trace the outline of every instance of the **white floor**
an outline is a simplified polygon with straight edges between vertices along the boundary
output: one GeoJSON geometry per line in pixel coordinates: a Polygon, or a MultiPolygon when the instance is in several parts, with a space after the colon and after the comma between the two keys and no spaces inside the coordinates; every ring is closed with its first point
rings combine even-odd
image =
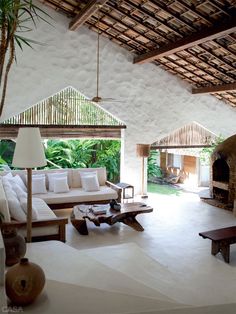
{"type": "Polygon", "coordinates": [[[79,250],[87,249],[86,253],[98,261],[124,274],[129,277],[174,299],[185,304],[202,305],[232,303],[236,302],[235,290],[236,274],[236,245],[231,246],[231,263],[227,265],[219,254],[215,257],[210,254],[211,242],[198,236],[199,232],[236,224],[236,219],[231,212],[213,207],[201,201],[196,193],[182,193],[181,196],[150,194],[146,202],[154,208],[153,213],[139,215],[138,219],[146,231],[138,232],[123,224],[117,224],[113,226],[104,225],[97,227],[88,221],[89,236],[81,236],[71,225],[67,225],[67,244],[79,250]],[[139,264],[143,265],[140,270],[139,264]],[[146,264],[148,269],[143,268],[146,264]]]}

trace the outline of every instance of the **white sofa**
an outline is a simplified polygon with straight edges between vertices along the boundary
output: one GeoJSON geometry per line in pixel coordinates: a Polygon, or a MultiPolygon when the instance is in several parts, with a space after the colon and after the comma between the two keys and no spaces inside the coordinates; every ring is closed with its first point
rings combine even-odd
{"type": "MultiPolygon", "coordinates": [[[[80,169],[66,169],[34,170],[33,175],[43,174],[46,182],[45,193],[33,194],[33,206],[36,211],[37,217],[32,223],[33,230],[32,231],[33,240],[59,240],[65,242],[65,225],[68,221],[63,218],[57,218],[55,214],[51,209],[64,208],[72,207],[73,205],[81,203],[106,203],[113,199],[120,201],[121,195],[121,188],[120,188],[106,180],[106,168],[82,168],[80,169]],[[57,193],[49,191],[49,180],[48,175],[62,172],[66,173],[69,189],[67,192],[57,193]],[[86,192],[82,187],[80,173],[82,172],[96,172],[99,185],[97,191],[86,192]]],[[[0,172],[0,211],[4,216],[4,227],[8,226],[7,224],[15,225],[24,236],[26,235],[26,218],[19,219],[13,216],[11,211],[11,207],[8,203],[11,196],[7,190],[6,185],[3,179],[7,172],[0,172]],[[16,221],[12,221],[11,217],[15,218],[16,221]]],[[[19,175],[26,186],[27,175],[25,170],[15,170],[10,172],[14,177],[19,175]]]]}
{"type": "Polygon", "coordinates": [[[1,231],[0,233],[0,310],[4,311],[3,310],[5,307],[6,309],[7,302],[6,304],[5,287],[5,250],[3,241],[1,231]]]}
{"type": "MultiPolygon", "coordinates": [[[[106,168],[81,168],[77,169],[59,169],[37,170],[33,170],[33,174],[46,174],[46,183],[47,193],[37,194],[32,195],[45,201],[48,206],[52,209],[73,207],[73,205],[81,203],[108,203],[112,199],[116,199],[119,203],[121,199],[121,188],[112,183],[107,180],[106,168]],[[64,193],[56,193],[48,190],[49,186],[48,174],[57,173],[63,173],[67,172],[68,183],[69,187],[69,191],[64,193]],[[83,189],[82,186],[80,174],[82,172],[96,172],[97,174],[99,185],[99,191],[94,191],[88,192],[83,189]]],[[[22,170],[15,170],[11,172],[14,175],[19,174],[26,185],[26,171],[22,170]]],[[[3,171],[0,175],[4,175],[3,171]]]]}
{"type": "MultiPolygon", "coordinates": [[[[33,200],[35,206],[34,207],[37,212],[37,220],[32,221],[32,241],[51,240],[58,240],[64,242],[66,241],[65,234],[65,226],[68,222],[68,218],[58,218],[55,214],[49,207],[42,199],[37,198],[33,200]]],[[[4,217],[4,222],[1,227],[1,229],[12,227],[17,228],[19,232],[26,238],[26,218],[20,221],[12,219],[10,211],[8,204],[8,200],[5,191],[2,181],[2,177],[0,175],[0,213],[2,213],[4,217]]]]}

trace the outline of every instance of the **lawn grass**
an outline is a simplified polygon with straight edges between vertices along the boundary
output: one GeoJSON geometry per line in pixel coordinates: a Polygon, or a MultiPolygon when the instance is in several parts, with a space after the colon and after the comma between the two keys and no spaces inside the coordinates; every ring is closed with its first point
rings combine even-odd
{"type": "Polygon", "coordinates": [[[180,188],[173,186],[165,184],[148,183],[147,190],[149,193],[153,193],[165,195],[173,195],[180,196],[182,192],[182,190],[180,188]]]}

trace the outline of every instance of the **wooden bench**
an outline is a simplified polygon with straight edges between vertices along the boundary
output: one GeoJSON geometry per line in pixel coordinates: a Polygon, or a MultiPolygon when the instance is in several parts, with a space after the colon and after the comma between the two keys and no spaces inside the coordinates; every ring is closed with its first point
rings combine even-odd
{"type": "Polygon", "coordinates": [[[236,226],[232,226],[232,227],[223,228],[200,233],[198,234],[204,238],[204,239],[207,238],[211,240],[212,240],[211,255],[215,255],[220,252],[222,255],[226,263],[230,263],[230,245],[236,243],[236,226]]]}

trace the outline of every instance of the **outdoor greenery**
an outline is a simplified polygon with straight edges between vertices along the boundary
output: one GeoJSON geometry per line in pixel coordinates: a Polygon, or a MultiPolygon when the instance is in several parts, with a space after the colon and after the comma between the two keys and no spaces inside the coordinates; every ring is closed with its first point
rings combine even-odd
{"type": "Polygon", "coordinates": [[[180,196],[183,191],[179,188],[171,185],[164,184],[148,183],[147,191],[150,193],[153,193],[165,195],[173,195],[180,196]]]}
{"type": "Polygon", "coordinates": [[[36,20],[43,20],[45,21],[44,17],[48,16],[46,13],[33,3],[33,0],[1,0],[0,3],[0,116],[1,116],[5,101],[8,80],[8,76],[13,63],[16,58],[16,44],[23,50],[23,45],[31,46],[31,44],[36,42],[27,38],[21,35],[32,30],[29,26],[29,22],[32,21],[34,26],[36,25],[36,20]]]}
{"type": "Polygon", "coordinates": [[[119,181],[120,159],[120,141],[116,140],[47,140],[45,147],[45,151],[46,157],[48,161],[48,168],[55,168],[59,167],[63,168],[67,168],[106,167],[108,176],[108,180],[114,182],[119,181]]]}
{"type": "Polygon", "coordinates": [[[13,141],[9,140],[4,140],[0,141],[0,167],[1,169],[1,165],[11,165],[12,163],[13,154],[15,146],[15,143],[13,141]]]}
{"type": "Polygon", "coordinates": [[[160,152],[155,150],[151,150],[150,153],[148,160],[148,167],[147,171],[148,175],[148,179],[157,177],[162,178],[163,175],[161,170],[160,166],[158,166],[157,162],[157,158],[160,154],[160,152]]]}
{"type": "Polygon", "coordinates": [[[219,144],[225,140],[222,135],[219,135],[216,139],[214,143],[213,142],[211,147],[206,147],[201,150],[200,155],[200,161],[202,165],[210,165],[210,161],[211,155],[218,144],[219,144]]]}
{"type": "MultiPolygon", "coordinates": [[[[120,141],[116,140],[47,140],[45,143],[45,153],[47,161],[47,168],[67,168],[106,167],[109,181],[115,182],[119,182],[120,164],[120,141]]],[[[11,141],[2,140],[0,143],[0,165],[7,165],[11,166],[15,143],[11,141]]]]}

